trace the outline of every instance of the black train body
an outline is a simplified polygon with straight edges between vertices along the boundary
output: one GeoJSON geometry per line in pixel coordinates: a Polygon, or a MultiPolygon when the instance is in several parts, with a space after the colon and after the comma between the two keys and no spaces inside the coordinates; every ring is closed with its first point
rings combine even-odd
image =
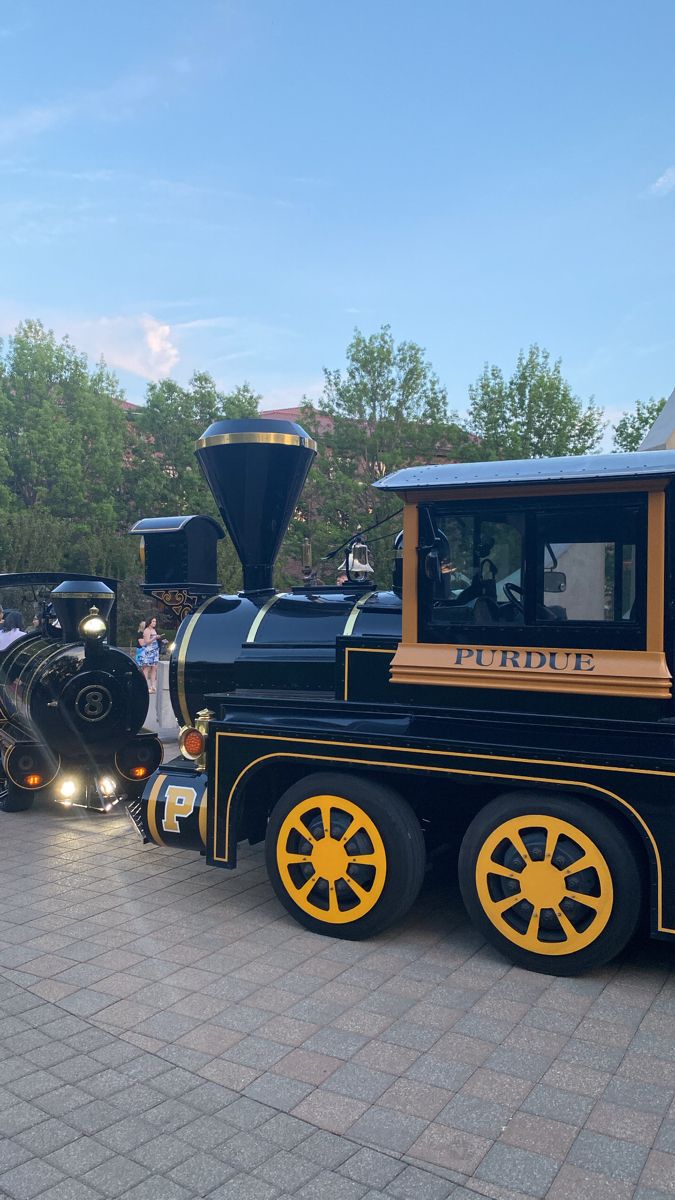
{"type": "Polygon", "coordinates": [[[125,653],[106,643],[107,619],[115,594],[101,581],[68,580],[52,591],[55,621],[44,620],[40,628],[17,639],[0,654],[0,747],[3,756],[0,777],[0,805],[6,812],[29,808],[36,793],[45,795],[62,803],[108,810],[121,799],[139,795],[148,776],[161,762],[162,748],[154,734],[141,732],[148,708],[148,690],[141,671],[125,653]]]}

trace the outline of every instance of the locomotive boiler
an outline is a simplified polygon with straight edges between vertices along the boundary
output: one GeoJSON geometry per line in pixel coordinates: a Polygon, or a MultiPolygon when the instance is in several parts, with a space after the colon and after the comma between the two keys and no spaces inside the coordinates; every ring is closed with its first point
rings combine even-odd
{"type": "Polygon", "coordinates": [[[51,592],[51,619],[45,617],[38,628],[16,639],[0,655],[0,748],[3,754],[0,775],[0,808],[6,812],[29,809],[36,795],[42,795],[68,806],[74,805],[108,811],[121,799],[139,796],[148,776],[160,765],[163,748],[154,734],[141,731],[148,709],[148,688],[140,670],[125,653],[107,644],[108,620],[115,593],[101,581],[65,580],[51,592]]]}
{"type": "MultiPolygon", "coordinates": [[[[214,423],[198,442],[197,457],[243,564],[244,586],[239,596],[221,596],[203,558],[199,579],[185,569],[197,560],[189,541],[201,518],[176,518],[140,522],[135,531],[147,537],[146,587],[158,596],[163,581],[174,603],[195,600],[179,629],[170,669],[172,703],[179,721],[181,755],[154,773],[130,815],[147,842],[201,851],[209,865],[235,868],[238,843],[264,841],[267,872],[280,902],[300,924],[325,935],[364,939],[404,916],[420,890],[430,850],[453,850],[464,906],[482,934],[512,961],[528,969],[569,976],[604,963],[623,950],[647,912],[653,937],[675,938],[675,824],[673,820],[675,625],[675,454],[671,451],[528,461],[414,466],[377,483],[403,500],[403,533],[390,592],[348,579],[344,588],[302,587],[280,594],[273,589],[272,565],[315,452],[314,443],[297,424],[262,420],[214,423]]],[[[210,531],[213,568],[219,530],[210,531]]]]}

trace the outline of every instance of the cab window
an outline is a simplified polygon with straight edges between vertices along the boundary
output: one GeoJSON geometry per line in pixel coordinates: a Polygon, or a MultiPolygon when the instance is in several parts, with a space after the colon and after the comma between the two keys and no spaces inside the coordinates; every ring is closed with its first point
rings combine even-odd
{"type": "Polygon", "coordinates": [[[581,647],[640,649],[645,645],[646,498],[633,495],[574,501],[558,498],[547,501],[523,500],[507,507],[485,502],[469,505],[431,504],[420,510],[420,641],[449,642],[472,639],[494,644],[573,645],[581,647]]]}

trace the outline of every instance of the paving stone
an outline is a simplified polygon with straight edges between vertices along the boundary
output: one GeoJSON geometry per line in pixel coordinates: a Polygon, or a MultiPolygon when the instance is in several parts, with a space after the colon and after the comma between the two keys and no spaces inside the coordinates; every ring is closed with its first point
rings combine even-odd
{"type": "Polygon", "coordinates": [[[289,1112],[293,1109],[312,1092],[311,1084],[301,1082],[267,1072],[254,1079],[245,1089],[245,1095],[252,1100],[258,1101],[267,1106],[289,1112]]]}
{"type": "Polygon", "coordinates": [[[334,1172],[328,1171],[323,1171],[310,1182],[295,1193],[297,1200],[316,1200],[318,1195],[322,1200],[361,1200],[367,1188],[363,1185],[334,1172]]]}
{"type": "Polygon", "coordinates": [[[394,1081],[394,1076],[353,1062],[337,1068],[324,1085],[325,1090],[338,1092],[343,1095],[370,1102],[375,1101],[394,1081]]]}
{"type": "Polygon", "coordinates": [[[288,1151],[279,1151],[255,1168],[255,1174],[270,1183],[283,1189],[290,1194],[294,1194],[318,1174],[322,1169],[319,1165],[288,1151]]]}
{"type": "Polygon", "coordinates": [[[191,1155],[181,1163],[172,1169],[166,1171],[167,1176],[175,1182],[201,1195],[205,1195],[228,1180],[234,1173],[234,1169],[228,1166],[220,1159],[205,1152],[191,1155]]]}
{"type": "Polygon", "coordinates": [[[337,1168],[349,1158],[354,1152],[354,1143],[326,1131],[321,1130],[315,1132],[297,1146],[296,1153],[323,1167],[330,1168],[337,1168]]]}
{"type": "Polygon", "coordinates": [[[10,1139],[2,1138],[0,1141],[0,1173],[21,1164],[26,1161],[31,1157],[31,1152],[19,1143],[10,1139]]]}
{"type": "Polygon", "coordinates": [[[0,1189],[2,1193],[10,1196],[15,1200],[31,1200],[48,1187],[55,1185],[64,1178],[64,1173],[51,1165],[38,1159],[34,1159],[11,1169],[0,1176],[0,1189]]]}
{"type": "Polygon", "coordinates": [[[216,1148],[219,1157],[238,1171],[251,1171],[271,1157],[276,1152],[277,1148],[261,1137],[247,1132],[240,1131],[216,1148]]]}
{"type": "Polygon", "coordinates": [[[423,1119],[406,1116],[393,1110],[373,1105],[350,1127],[350,1138],[396,1153],[406,1153],[424,1130],[427,1124],[423,1119]]]}
{"type": "Polygon", "coordinates": [[[584,1096],[544,1084],[538,1084],[529,1093],[523,1101],[522,1106],[524,1111],[558,1120],[565,1121],[578,1126],[583,1124],[593,1108],[594,1102],[592,1097],[584,1096]]]}
{"type": "Polygon", "coordinates": [[[329,1092],[316,1088],[292,1110],[294,1115],[332,1133],[345,1133],[364,1113],[368,1107],[367,1103],[356,1099],[329,1092]]]}
{"type": "Polygon", "coordinates": [[[144,1120],[130,1116],[105,1129],[98,1131],[97,1138],[111,1149],[119,1153],[131,1152],[144,1143],[157,1137],[158,1133],[157,1127],[144,1120]]]}
{"type": "Polygon", "coordinates": [[[569,1152],[569,1163],[600,1172],[610,1177],[636,1184],[647,1159],[648,1149],[643,1145],[585,1130],[579,1134],[569,1152]]]}
{"type": "Polygon", "coordinates": [[[455,1194],[455,1185],[449,1181],[426,1171],[421,1170],[413,1166],[407,1166],[386,1188],[386,1194],[401,1200],[409,1200],[413,1197],[417,1200],[445,1200],[455,1194]]]}
{"type": "Polygon", "coordinates": [[[563,1161],[577,1134],[576,1127],[567,1123],[542,1117],[543,1116],[523,1112],[513,1115],[501,1136],[502,1143],[545,1155],[559,1162],[563,1161]]]}
{"type": "Polygon", "coordinates": [[[436,1115],[436,1122],[450,1127],[456,1130],[461,1130],[494,1139],[498,1138],[507,1125],[511,1116],[511,1109],[505,1106],[485,1099],[462,1094],[458,1094],[436,1115]]]}
{"type": "Polygon", "coordinates": [[[83,1180],[65,1179],[53,1187],[51,1187],[45,1192],[40,1193],[40,1200],[100,1200],[100,1193],[93,1190],[83,1180]]]}
{"type": "Polygon", "coordinates": [[[226,1183],[209,1194],[208,1200],[275,1200],[279,1195],[278,1189],[258,1177],[242,1174],[237,1174],[226,1183]]]}
{"type": "Polygon", "coordinates": [[[50,1118],[15,1135],[15,1140],[37,1155],[45,1155],[63,1146],[81,1136],[80,1131],[57,1118],[50,1118]]]}
{"type": "Polygon", "coordinates": [[[340,1168],[341,1173],[358,1182],[370,1186],[383,1187],[390,1183],[395,1177],[400,1175],[403,1168],[403,1164],[390,1156],[381,1153],[375,1150],[364,1148],[352,1155],[340,1168]]]}
{"type": "Polygon", "coordinates": [[[113,1125],[119,1120],[125,1110],[124,1108],[100,1099],[96,1099],[84,1105],[79,1106],[69,1114],[69,1122],[83,1133],[96,1133],[113,1125]]]}
{"type": "Polygon", "coordinates": [[[675,1156],[660,1150],[652,1150],[649,1154],[640,1182],[645,1187],[659,1190],[666,1194],[671,1195],[675,1194],[675,1156]]]}
{"type": "Polygon", "coordinates": [[[660,1114],[651,1113],[603,1101],[599,1101],[589,1116],[586,1125],[586,1129],[629,1141],[652,1145],[658,1132],[657,1147],[669,1150],[671,1146],[661,1143],[662,1139],[668,1141],[670,1128],[672,1149],[675,1150],[675,1122],[661,1121],[660,1114]]]}
{"type": "Polygon", "coordinates": [[[210,1082],[203,1082],[189,1092],[190,1106],[200,1112],[209,1113],[218,1112],[238,1098],[237,1093],[218,1084],[210,1082]]]}
{"type": "MultiPolygon", "coordinates": [[[[585,1169],[566,1163],[561,1169],[548,1193],[547,1200],[637,1200],[641,1190],[636,1191],[632,1184],[626,1183],[594,1171],[585,1169]]],[[[655,1196],[652,1200],[658,1200],[655,1196]]]]}
{"type": "Polygon", "coordinates": [[[85,1136],[67,1144],[63,1147],[53,1152],[47,1157],[46,1161],[64,1173],[73,1176],[82,1175],[112,1156],[112,1151],[93,1138],[85,1136]]]}
{"type": "Polygon", "coordinates": [[[476,1171],[477,1178],[537,1197],[545,1197],[560,1167],[559,1162],[547,1156],[520,1149],[503,1143],[497,1143],[488,1152],[476,1171]]]}
{"type": "Polygon", "coordinates": [[[433,1054],[426,1054],[419,1057],[413,1065],[406,1073],[406,1077],[423,1083],[453,1091],[457,1090],[470,1078],[474,1071],[474,1067],[469,1064],[458,1062],[447,1062],[440,1058],[436,1058],[433,1054]]]}
{"type": "MultiPolygon", "coordinates": [[[[114,1200],[129,1189],[143,1181],[148,1175],[148,1169],[132,1159],[124,1156],[114,1155],[90,1170],[82,1176],[82,1182],[93,1189],[97,1194],[101,1193],[105,1196],[114,1200]]],[[[169,1164],[164,1160],[160,1165],[164,1171],[169,1164]]]]}
{"type": "Polygon", "coordinates": [[[492,1143],[488,1139],[463,1130],[432,1122],[408,1149],[408,1155],[413,1158],[467,1175],[471,1175],[487,1153],[492,1143]]]}
{"type": "Polygon", "coordinates": [[[435,1087],[433,1085],[425,1084],[404,1077],[396,1081],[379,1099],[380,1106],[392,1108],[411,1115],[423,1118],[432,1119],[444,1108],[452,1094],[448,1089],[435,1087]]]}
{"type": "Polygon", "coordinates": [[[304,1048],[296,1048],[278,1061],[274,1068],[274,1072],[305,1083],[320,1085],[340,1067],[340,1062],[331,1056],[309,1051],[304,1048]]]}
{"type": "Polygon", "coordinates": [[[124,1193],[120,1200],[190,1200],[194,1196],[194,1192],[183,1187],[164,1177],[156,1176],[145,1180],[124,1193]]]}

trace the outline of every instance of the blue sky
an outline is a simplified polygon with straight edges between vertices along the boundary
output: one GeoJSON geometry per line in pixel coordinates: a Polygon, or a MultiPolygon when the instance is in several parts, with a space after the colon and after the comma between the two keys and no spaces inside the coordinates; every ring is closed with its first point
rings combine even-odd
{"type": "Polygon", "coordinates": [[[536,340],[558,357],[577,394],[594,397],[614,417],[638,398],[669,393],[675,383],[673,292],[675,266],[675,90],[672,83],[675,6],[671,1],[543,0],[283,0],[119,0],[113,5],[0,0],[0,335],[23,317],[38,317],[95,357],[103,353],[134,401],[142,399],[147,379],[208,369],[224,388],[248,379],[271,408],[320,393],[323,366],[340,366],[354,326],[370,333],[388,321],[396,337],[421,342],[459,412],[485,360],[510,368],[520,347],[536,340]]]}

